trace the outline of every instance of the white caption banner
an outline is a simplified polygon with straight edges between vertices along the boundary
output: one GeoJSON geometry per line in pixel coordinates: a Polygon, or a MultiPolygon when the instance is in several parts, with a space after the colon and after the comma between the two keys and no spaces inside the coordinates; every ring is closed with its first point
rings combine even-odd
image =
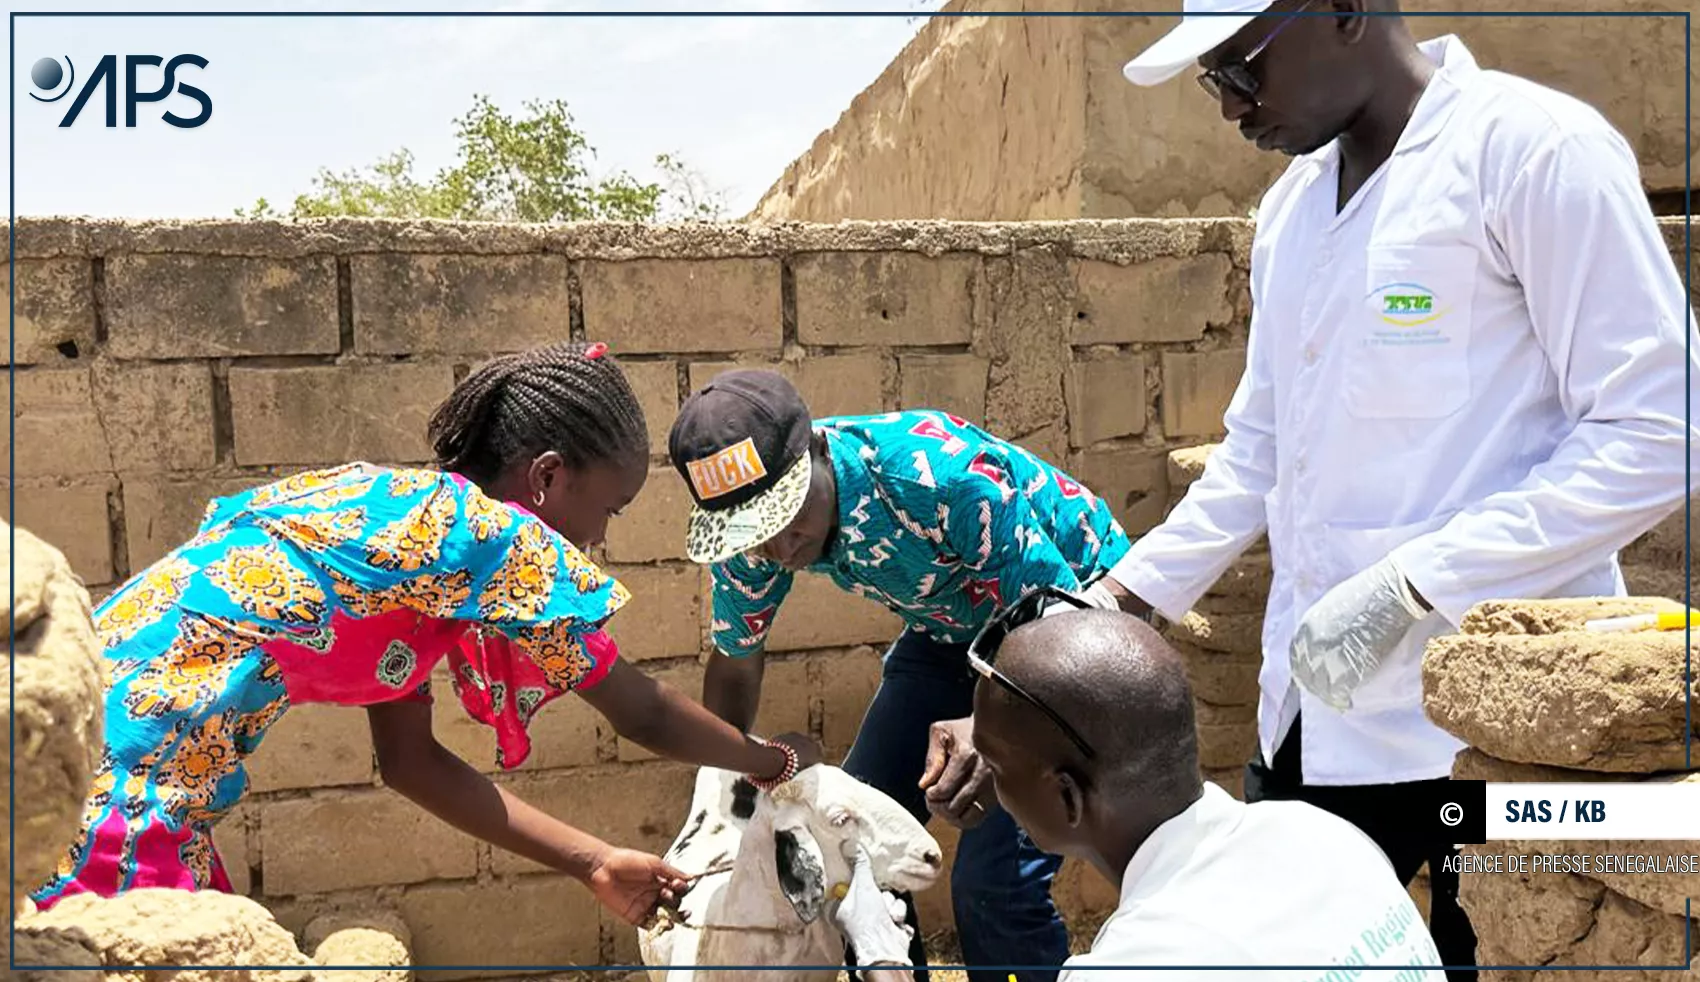
{"type": "Polygon", "coordinates": [[[1485,839],[1490,840],[1561,839],[1700,840],[1700,784],[1633,783],[1486,783],[1485,839]]]}

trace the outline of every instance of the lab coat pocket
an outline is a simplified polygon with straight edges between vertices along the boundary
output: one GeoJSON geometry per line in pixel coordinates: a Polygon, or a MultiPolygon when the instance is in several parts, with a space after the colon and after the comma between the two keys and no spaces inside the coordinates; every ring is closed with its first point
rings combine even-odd
{"type": "MultiPolygon", "coordinates": [[[[1352,695],[1352,712],[1376,712],[1421,705],[1421,662],[1426,641],[1453,629],[1438,612],[1432,612],[1413,625],[1399,643],[1383,659],[1379,666],[1352,695]]],[[[1369,568],[1385,558],[1401,544],[1442,527],[1452,515],[1446,512],[1418,522],[1383,528],[1327,526],[1325,531],[1330,557],[1344,577],[1369,568]]]]}
{"type": "Polygon", "coordinates": [[[1353,324],[1347,325],[1347,352],[1343,382],[1345,406],[1353,416],[1368,419],[1441,419],[1458,411],[1469,401],[1473,385],[1469,354],[1478,255],[1474,247],[1457,245],[1372,245],[1367,254],[1366,296],[1353,324]]]}

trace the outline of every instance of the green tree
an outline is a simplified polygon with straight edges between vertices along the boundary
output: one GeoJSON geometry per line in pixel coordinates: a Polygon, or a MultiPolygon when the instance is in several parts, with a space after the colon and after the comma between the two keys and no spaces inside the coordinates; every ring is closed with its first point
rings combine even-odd
{"type": "Polygon", "coordinates": [[[590,166],[595,153],[561,99],[526,102],[527,115],[517,119],[501,111],[486,95],[475,95],[472,109],[454,121],[458,147],[457,162],[425,181],[414,175],[414,155],[403,147],[369,166],[337,173],[322,167],[313,180],[313,191],[298,195],[287,212],[274,209],[265,197],[235,215],[246,218],[390,217],[529,222],[592,220],[720,219],[725,210],[723,196],[676,155],[663,153],[654,158],[661,182],[642,182],[623,171],[608,176],[594,177],[590,166]]]}

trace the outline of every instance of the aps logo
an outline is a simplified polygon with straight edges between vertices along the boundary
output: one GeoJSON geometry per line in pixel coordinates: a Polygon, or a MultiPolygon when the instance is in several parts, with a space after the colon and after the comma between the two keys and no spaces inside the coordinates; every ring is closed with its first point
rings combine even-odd
{"type": "Polygon", "coordinates": [[[1434,291],[1415,283],[1393,283],[1380,288],[1371,295],[1380,303],[1380,316],[1383,321],[1396,327],[1410,328],[1427,324],[1444,316],[1450,309],[1440,306],[1434,291]]]}
{"type": "Polygon", "coordinates": [[[174,94],[180,94],[199,105],[199,112],[192,116],[182,116],[168,108],[161,117],[167,124],[184,129],[196,128],[206,123],[212,115],[212,99],[202,88],[177,80],[177,73],[184,65],[203,70],[209,64],[207,59],[197,54],[178,54],[167,61],[159,55],[122,55],[122,79],[120,75],[120,55],[106,55],[97,62],[93,71],[78,90],[75,65],[67,54],[62,61],[47,56],[38,60],[31,67],[30,78],[35,88],[46,95],[30,92],[31,97],[42,103],[55,103],[76,92],[58,126],[64,128],[72,126],[97,90],[104,90],[105,127],[117,127],[119,92],[123,92],[125,128],[136,127],[138,104],[161,102],[174,94]],[[162,66],[163,75],[156,89],[142,89],[137,69],[162,66]]]}

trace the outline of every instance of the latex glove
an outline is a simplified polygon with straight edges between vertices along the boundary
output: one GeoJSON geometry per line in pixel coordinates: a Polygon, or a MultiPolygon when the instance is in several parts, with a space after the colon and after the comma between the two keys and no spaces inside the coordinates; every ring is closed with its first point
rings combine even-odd
{"type": "Polygon", "coordinates": [[[883,892],[874,879],[868,854],[860,842],[852,839],[844,842],[840,849],[851,866],[852,875],[845,894],[833,914],[833,920],[854,950],[858,964],[870,967],[878,965],[912,966],[908,953],[913,936],[912,928],[903,923],[906,908],[901,901],[883,892]]]}
{"type": "MultiPolygon", "coordinates": [[[[1120,606],[1116,599],[1103,585],[1102,579],[1074,595],[1096,608],[1120,611],[1120,606]]],[[[1077,605],[1061,600],[1054,600],[1045,607],[1041,614],[1041,619],[1061,613],[1080,610],[1077,605]]]]}
{"type": "Polygon", "coordinates": [[[1294,681],[1337,711],[1350,709],[1352,693],[1377,669],[1383,659],[1395,648],[1411,627],[1429,613],[1417,601],[1405,578],[1389,557],[1337,585],[1313,605],[1300,621],[1290,647],[1290,662],[1294,681]]]}

